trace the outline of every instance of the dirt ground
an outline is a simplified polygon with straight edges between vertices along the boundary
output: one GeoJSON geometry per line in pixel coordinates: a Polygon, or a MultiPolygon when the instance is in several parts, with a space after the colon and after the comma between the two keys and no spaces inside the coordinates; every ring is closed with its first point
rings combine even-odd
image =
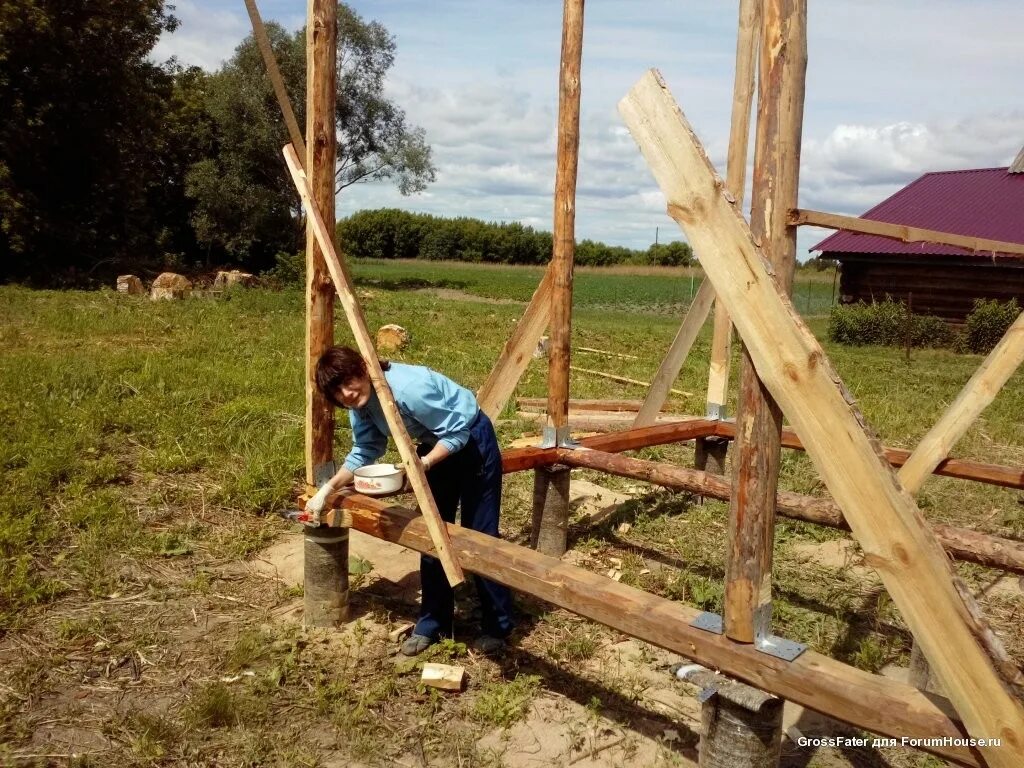
{"type": "MultiPolygon", "coordinates": [[[[351,531],[352,613],[349,623],[334,631],[302,629],[302,530],[281,521],[276,542],[249,561],[181,560],[124,561],[138,589],[91,600],[61,599],[25,632],[11,632],[0,643],[0,765],[446,766],[558,766],[639,768],[696,765],[702,723],[698,689],[671,674],[680,657],[520,595],[521,626],[505,655],[489,659],[466,649],[473,636],[472,595],[460,594],[455,641],[437,649],[431,659],[464,666],[469,681],[462,693],[440,693],[420,686],[416,664],[398,655],[394,631],[416,619],[419,554],[351,531]]],[[[782,762],[786,768],[925,765],[920,755],[800,748],[796,738],[853,732],[817,714],[786,703],[782,762]]],[[[575,515],[606,520],[633,494],[573,479],[575,515]]],[[[863,569],[864,579],[874,578],[850,542],[799,543],[798,556],[826,567],[863,569]]],[[[615,562],[578,549],[565,555],[573,563],[614,576],[615,562]]],[[[1021,596],[1019,581],[1006,578],[993,587],[1021,596]]]]}

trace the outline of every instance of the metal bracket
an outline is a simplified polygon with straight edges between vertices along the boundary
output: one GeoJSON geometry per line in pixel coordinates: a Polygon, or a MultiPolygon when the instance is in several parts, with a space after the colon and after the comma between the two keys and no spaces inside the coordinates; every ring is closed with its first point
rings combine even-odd
{"type": "Polygon", "coordinates": [[[541,442],[538,446],[540,448],[558,448],[574,449],[581,448],[580,444],[571,437],[569,425],[557,428],[547,425],[544,429],[541,442]]]}
{"type": "Polygon", "coordinates": [[[770,634],[756,636],[755,647],[761,652],[786,661],[793,661],[807,649],[807,645],[770,634]]]}
{"type": "MultiPolygon", "coordinates": [[[[792,661],[799,657],[806,649],[806,645],[770,634],[759,635],[755,639],[754,647],[761,652],[788,661],[792,661]]],[[[719,635],[724,633],[724,625],[722,617],[716,613],[702,612],[691,622],[690,626],[719,635]]]]}
{"type": "Polygon", "coordinates": [[[706,414],[706,418],[710,420],[724,420],[727,418],[725,406],[723,404],[711,403],[707,403],[706,414]]]}
{"type": "Polygon", "coordinates": [[[334,461],[330,461],[316,466],[313,473],[314,477],[314,483],[319,487],[331,479],[337,472],[336,466],[334,461]]]}

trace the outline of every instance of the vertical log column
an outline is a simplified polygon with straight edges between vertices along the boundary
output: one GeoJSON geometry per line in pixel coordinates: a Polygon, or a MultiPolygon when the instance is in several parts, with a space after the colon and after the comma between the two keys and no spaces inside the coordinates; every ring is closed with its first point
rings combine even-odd
{"type": "MultiPolygon", "coordinates": [[[[749,130],[755,80],[757,46],[760,33],[760,0],[740,0],[733,101],[731,117],[730,141],[728,150],[726,187],[733,196],[738,210],[743,210],[749,130]]],[[[725,418],[729,381],[732,327],[727,311],[722,303],[715,300],[713,333],[708,385],[706,414],[710,418],[725,418]]]]}
{"type": "MultiPolygon", "coordinates": [[[[806,0],[768,0],[763,4],[757,129],[752,197],[751,230],[762,242],[781,288],[791,294],[795,259],[796,229],[786,224],[786,212],[797,203],[806,59],[806,0]]],[[[774,518],[780,456],[782,413],[759,379],[748,353],[744,348],[741,371],[741,392],[737,421],[737,432],[726,568],[725,633],[733,640],[749,643],[770,632],[771,608],[771,571],[774,535],[774,518]]]]}
{"type": "MultiPolygon", "coordinates": [[[[584,0],[564,0],[559,87],[559,109],[553,231],[552,278],[548,390],[548,418],[545,441],[551,444],[560,444],[569,437],[568,415],[573,269],[575,238],[575,206],[578,160],[584,0]]],[[[560,492],[550,497],[553,488],[567,490],[569,469],[558,468],[535,480],[533,537],[539,552],[557,557],[565,552],[568,520],[568,494],[560,492]],[[562,478],[557,472],[566,473],[562,478]]]]}
{"type": "MultiPolygon", "coordinates": [[[[306,149],[305,168],[317,205],[332,233],[335,225],[335,192],[336,140],[335,121],[337,6],[335,0],[308,0],[306,40],[307,67],[306,149]]],[[[305,446],[306,482],[315,487],[333,474],[332,449],[334,426],[333,408],[319,392],[315,384],[315,366],[320,356],[333,342],[333,313],[334,291],[322,252],[316,242],[312,224],[307,222],[306,259],[306,289],[307,311],[306,334],[306,413],[305,446]]],[[[336,626],[348,617],[348,529],[326,528],[305,530],[304,553],[304,621],[307,626],[322,627],[336,626]]]]}

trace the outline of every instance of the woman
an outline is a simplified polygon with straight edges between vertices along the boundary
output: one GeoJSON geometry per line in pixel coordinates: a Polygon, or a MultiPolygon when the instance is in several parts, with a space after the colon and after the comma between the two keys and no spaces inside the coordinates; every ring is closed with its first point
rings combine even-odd
{"type": "MultiPolygon", "coordinates": [[[[429,368],[384,361],[380,363],[410,437],[419,443],[417,451],[439,511],[445,521],[454,525],[457,507],[461,501],[461,525],[476,531],[498,537],[502,477],[501,458],[493,425],[487,415],[480,410],[473,393],[429,368]]],[[[353,446],[339,472],[319,489],[306,505],[307,511],[319,515],[329,496],[352,481],[355,469],[374,462],[386,451],[389,429],[362,356],[350,347],[336,346],[327,350],[317,362],[316,384],[327,400],[337,407],[348,409],[353,435],[353,446]]],[[[401,652],[412,657],[453,632],[454,594],[438,559],[423,554],[421,558],[422,606],[413,634],[402,643],[401,652]]],[[[510,591],[502,585],[474,576],[482,610],[482,633],[473,646],[484,654],[500,651],[512,628],[510,591]]]]}

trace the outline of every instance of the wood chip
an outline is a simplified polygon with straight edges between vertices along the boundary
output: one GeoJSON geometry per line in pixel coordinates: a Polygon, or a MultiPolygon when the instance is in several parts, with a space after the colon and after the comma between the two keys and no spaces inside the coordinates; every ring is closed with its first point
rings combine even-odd
{"type": "Polygon", "coordinates": [[[406,636],[415,626],[415,624],[411,622],[404,622],[398,626],[389,633],[389,641],[393,643],[397,642],[406,636]]]}
{"type": "Polygon", "coordinates": [[[464,680],[465,669],[460,666],[453,666],[436,663],[426,663],[423,667],[421,681],[424,685],[442,690],[461,691],[464,680]]]}

